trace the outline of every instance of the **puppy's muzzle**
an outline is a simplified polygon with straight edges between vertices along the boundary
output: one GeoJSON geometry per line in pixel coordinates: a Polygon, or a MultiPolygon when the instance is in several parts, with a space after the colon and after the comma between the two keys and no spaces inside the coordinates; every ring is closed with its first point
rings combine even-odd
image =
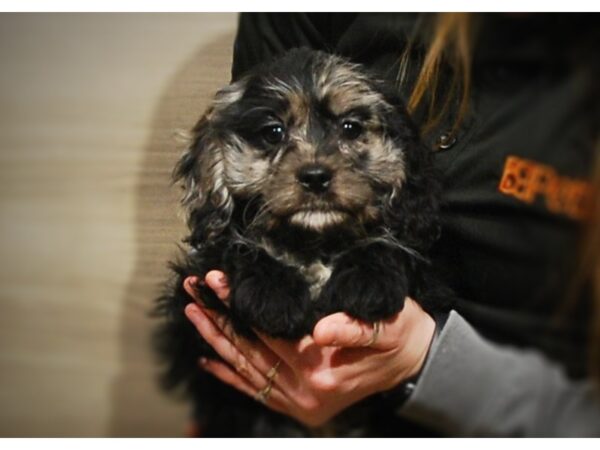
{"type": "Polygon", "coordinates": [[[296,177],[301,186],[307,191],[316,194],[322,194],[328,191],[330,186],[333,175],[332,171],[328,168],[319,164],[311,164],[302,167],[297,172],[296,177]]]}

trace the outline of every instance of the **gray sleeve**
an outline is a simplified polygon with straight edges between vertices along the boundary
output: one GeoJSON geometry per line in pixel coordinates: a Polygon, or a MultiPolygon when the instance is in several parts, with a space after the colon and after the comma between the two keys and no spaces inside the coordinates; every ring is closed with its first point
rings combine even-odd
{"type": "Polygon", "coordinates": [[[585,437],[600,436],[600,398],[591,381],[576,382],[568,379],[560,367],[542,357],[538,352],[512,349],[494,344],[484,339],[459,315],[453,311],[432,348],[426,364],[412,395],[399,411],[401,415],[453,435],[474,436],[534,436],[541,437],[558,436],[585,437]]]}

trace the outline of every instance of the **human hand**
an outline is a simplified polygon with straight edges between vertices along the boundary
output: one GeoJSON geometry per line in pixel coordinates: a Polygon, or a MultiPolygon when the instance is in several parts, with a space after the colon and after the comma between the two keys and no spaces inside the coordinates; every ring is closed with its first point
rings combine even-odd
{"type": "MultiPolygon", "coordinates": [[[[236,335],[225,317],[194,303],[186,306],[185,313],[203,337],[225,361],[202,359],[199,363],[203,369],[248,395],[262,401],[272,409],[292,417],[309,427],[322,425],[347,407],[370,395],[391,389],[419,372],[425,360],[435,329],[435,322],[414,300],[407,298],[403,310],[388,320],[382,321],[375,340],[373,325],[361,322],[343,313],[336,313],[319,320],[311,334],[297,341],[276,339],[257,332],[258,340],[253,342],[236,335]],[[271,386],[266,393],[264,387],[271,386]]],[[[229,289],[224,273],[212,270],[206,276],[204,281],[225,304],[229,296],[229,289]]],[[[200,281],[195,277],[188,277],[184,283],[185,290],[198,301],[194,287],[200,281]]]]}

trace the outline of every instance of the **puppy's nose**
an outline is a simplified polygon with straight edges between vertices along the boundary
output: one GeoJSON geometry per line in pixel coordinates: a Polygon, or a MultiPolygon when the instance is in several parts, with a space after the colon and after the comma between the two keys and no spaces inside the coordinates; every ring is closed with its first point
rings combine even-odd
{"type": "Polygon", "coordinates": [[[322,193],[328,190],[331,182],[332,176],[331,170],[321,165],[314,164],[302,167],[297,173],[297,179],[302,186],[307,190],[316,193],[322,193]]]}

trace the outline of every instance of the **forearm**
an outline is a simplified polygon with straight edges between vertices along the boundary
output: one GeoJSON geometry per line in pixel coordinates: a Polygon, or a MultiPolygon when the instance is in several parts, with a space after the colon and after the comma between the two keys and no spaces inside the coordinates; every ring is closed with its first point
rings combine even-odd
{"type": "Polygon", "coordinates": [[[434,344],[416,388],[410,399],[398,412],[404,416],[452,434],[470,435],[541,436],[600,436],[600,400],[591,382],[576,382],[569,380],[561,369],[535,352],[512,349],[495,345],[481,337],[457,313],[452,312],[439,337],[434,344]]]}

